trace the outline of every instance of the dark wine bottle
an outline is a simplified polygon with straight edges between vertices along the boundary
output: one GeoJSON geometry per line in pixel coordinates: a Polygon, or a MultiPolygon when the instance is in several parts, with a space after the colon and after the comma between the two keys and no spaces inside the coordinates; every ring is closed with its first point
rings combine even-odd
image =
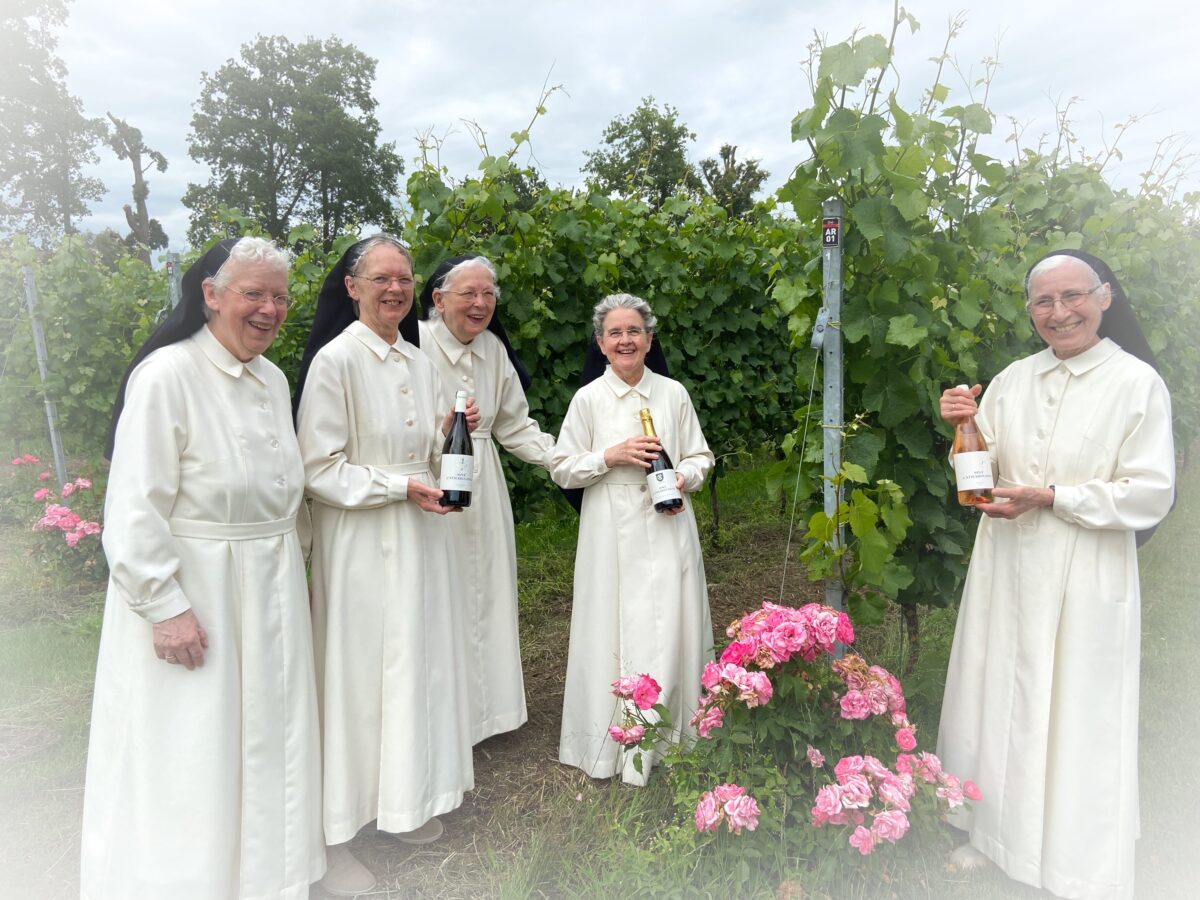
{"type": "Polygon", "coordinates": [[[466,419],[467,391],[459,390],[456,394],[453,420],[443,446],[439,487],[444,492],[439,502],[443,506],[465,508],[471,505],[473,472],[473,446],[466,419]]]}
{"type": "MultiPolygon", "coordinates": [[[[960,505],[969,506],[994,502],[993,490],[994,486],[991,459],[987,447],[973,416],[956,426],[951,456],[956,478],[957,498],[960,505]]],[[[967,389],[968,385],[959,385],[960,388],[967,389]]]]}
{"type": "MultiPolygon", "coordinates": [[[[655,459],[650,461],[650,468],[646,476],[648,489],[656,511],[661,512],[682,508],[683,498],[676,485],[676,474],[671,460],[666,450],[662,448],[655,459]]],[[[639,413],[644,434],[651,437],[657,437],[649,408],[642,408],[639,413]]]]}

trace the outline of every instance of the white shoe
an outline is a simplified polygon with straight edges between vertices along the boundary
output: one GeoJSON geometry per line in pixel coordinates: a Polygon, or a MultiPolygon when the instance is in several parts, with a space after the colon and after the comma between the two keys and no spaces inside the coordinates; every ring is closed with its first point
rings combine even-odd
{"type": "Polygon", "coordinates": [[[950,853],[948,861],[960,871],[966,873],[980,870],[992,864],[990,859],[971,844],[967,843],[960,846],[950,853]]]}
{"type": "Polygon", "coordinates": [[[322,889],[332,895],[342,897],[352,897],[372,890],[376,884],[375,876],[353,856],[347,844],[326,847],[327,863],[327,871],[319,883],[322,889]]]}
{"type": "Polygon", "coordinates": [[[444,827],[441,821],[435,816],[418,828],[408,832],[396,833],[397,840],[410,845],[425,845],[436,841],[444,835],[444,827]]]}

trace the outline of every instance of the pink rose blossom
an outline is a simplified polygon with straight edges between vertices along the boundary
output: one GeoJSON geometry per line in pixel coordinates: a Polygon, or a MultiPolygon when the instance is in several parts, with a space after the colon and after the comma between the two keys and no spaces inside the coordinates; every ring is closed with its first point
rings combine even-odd
{"type": "Polygon", "coordinates": [[[38,476],[38,481],[43,482],[48,481],[51,477],[51,473],[48,471],[42,471],[38,476]]]}
{"type": "Polygon", "coordinates": [[[61,490],[61,495],[64,499],[72,495],[76,491],[76,486],[73,482],[69,482],[63,486],[61,490]]]}
{"type": "Polygon", "coordinates": [[[871,854],[875,848],[876,844],[876,837],[871,830],[859,825],[850,837],[849,842],[850,846],[855,847],[864,856],[871,854]]]}
{"type": "Polygon", "coordinates": [[[906,792],[904,784],[899,778],[894,777],[877,785],[877,793],[879,798],[886,806],[896,809],[906,811],[910,810],[909,796],[906,792]]]}
{"type": "Polygon", "coordinates": [[[871,708],[869,700],[861,691],[849,690],[840,700],[841,717],[850,720],[860,720],[868,718],[871,713],[871,708]]]}
{"type": "Polygon", "coordinates": [[[839,613],[836,631],[836,636],[837,640],[844,644],[851,644],[855,641],[855,636],[852,623],[849,617],[844,613],[839,613]]]}
{"type": "Polygon", "coordinates": [[[618,743],[624,745],[633,745],[639,743],[643,738],[645,734],[645,727],[639,724],[624,728],[617,726],[613,726],[609,728],[609,734],[612,739],[618,743]]]}
{"type": "Polygon", "coordinates": [[[723,724],[723,712],[720,707],[713,705],[697,711],[697,718],[692,719],[700,738],[709,738],[712,731],[723,724]]]}
{"type": "Polygon", "coordinates": [[[656,680],[647,674],[643,674],[638,679],[632,695],[633,701],[638,708],[644,710],[652,708],[658,701],[661,694],[661,687],[656,680]]]}
{"type": "Polygon", "coordinates": [[[74,548],[79,542],[82,539],[83,535],[77,532],[70,532],[63,535],[68,546],[74,548]]]}
{"type": "Polygon", "coordinates": [[[745,795],[745,789],[734,783],[724,783],[714,788],[712,792],[714,796],[720,803],[724,804],[731,800],[745,795]]]}
{"type": "Polygon", "coordinates": [[[891,771],[882,763],[876,758],[872,756],[865,756],[863,759],[863,769],[871,778],[877,781],[882,781],[894,777],[891,771]]]}
{"type": "Polygon", "coordinates": [[[967,799],[976,802],[983,800],[982,793],[976,784],[971,780],[965,780],[962,785],[963,793],[967,799]]]}
{"type": "Polygon", "coordinates": [[[703,670],[701,678],[701,684],[703,688],[714,693],[721,680],[721,675],[722,667],[716,663],[711,662],[706,664],[703,670]]]}
{"type": "Polygon", "coordinates": [[[909,828],[909,822],[904,812],[897,809],[875,814],[871,831],[878,838],[894,844],[903,837],[909,828]]]}
{"type": "Polygon", "coordinates": [[[622,676],[612,683],[612,693],[619,698],[624,699],[629,699],[633,697],[633,692],[637,685],[640,676],[622,676]]]}
{"type": "Polygon", "coordinates": [[[936,795],[946,801],[951,809],[961,806],[964,801],[964,791],[957,777],[943,772],[940,785],[936,791],[936,795]]]}
{"type": "Polygon", "coordinates": [[[740,639],[730,643],[722,653],[720,659],[721,664],[731,664],[740,666],[748,659],[752,660],[757,650],[754,640],[740,639]]]}
{"type": "Polygon", "coordinates": [[[32,495],[34,500],[39,501],[43,501],[50,497],[52,492],[47,488],[39,488],[32,495]]]}
{"type": "Polygon", "coordinates": [[[820,788],[817,793],[812,811],[815,821],[818,817],[826,821],[842,812],[841,790],[839,786],[834,784],[828,784],[820,788]]]}
{"type": "Polygon", "coordinates": [[[844,757],[836,764],[834,769],[835,775],[839,783],[842,783],[846,777],[862,772],[865,766],[865,761],[863,757],[858,755],[854,755],[844,757]]]}
{"type": "Polygon", "coordinates": [[[77,531],[85,535],[93,535],[101,533],[101,526],[98,522],[84,521],[77,526],[77,531]]]}
{"type": "Polygon", "coordinates": [[[896,731],[895,738],[896,743],[900,750],[907,752],[914,750],[917,745],[914,730],[910,727],[904,727],[896,731]]]}
{"type": "Polygon", "coordinates": [[[809,762],[813,768],[820,768],[824,766],[825,762],[825,756],[810,744],[807,747],[806,755],[809,762]]]}
{"type": "Polygon", "coordinates": [[[700,832],[715,831],[719,825],[723,812],[721,806],[711,792],[706,792],[701,798],[696,808],[695,815],[696,830],[700,832]]]}
{"type": "Polygon", "coordinates": [[[84,490],[88,490],[92,488],[92,484],[91,480],[85,477],[79,477],[73,482],[78,489],[84,490]]]}
{"type": "Polygon", "coordinates": [[[730,799],[723,804],[730,830],[739,834],[742,828],[752,831],[756,829],[760,812],[757,803],[752,797],[743,795],[730,799]]]}
{"type": "Polygon", "coordinates": [[[915,771],[919,762],[916,757],[907,753],[902,753],[897,756],[895,766],[896,771],[900,773],[912,775],[915,771]]]}
{"type": "Polygon", "coordinates": [[[841,784],[841,798],[842,806],[847,809],[864,808],[868,806],[872,797],[872,792],[866,777],[862,775],[856,774],[847,777],[841,784]]]}

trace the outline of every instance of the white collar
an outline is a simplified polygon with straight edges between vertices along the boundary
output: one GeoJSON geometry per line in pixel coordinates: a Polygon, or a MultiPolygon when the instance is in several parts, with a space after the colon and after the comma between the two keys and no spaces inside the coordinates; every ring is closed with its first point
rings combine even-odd
{"type": "Polygon", "coordinates": [[[486,343],[485,334],[490,334],[486,330],[475,338],[470,344],[465,344],[458,340],[446,325],[440,316],[429,319],[426,323],[431,335],[448,359],[452,365],[457,365],[464,354],[469,353],[482,360],[486,360],[486,343]]]}
{"type": "Polygon", "coordinates": [[[411,360],[414,356],[413,348],[398,334],[396,344],[390,344],[359,320],[348,325],[345,331],[357,339],[381,361],[385,361],[391,351],[395,351],[411,360]]]}
{"type": "Polygon", "coordinates": [[[629,385],[613,372],[611,365],[607,365],[602,379],[617,397],[623,397],[633,390],[648,401],[650,397],[653,381],[658,376],[648,367],[644,368],[643,375],[637,385],[629,385]]]}
{"type": "Polygon", "coordinates": [[[1122,348],[1109,338],[1104,338],[1095,345],[1076,355],[1067,359],[1059,359],[1048,346],[1035,357],[1037,374],[1044,374],[1062,366],[1073,376],[1078,377],[1105,362],[1122,348]]]}
{"type": "Polygon", "coordinates": [[[264,363],[261,356],[255,356],[248,363],[244,363],[231,353],[216,337],[206,322],[193,336],[200,349],[214,366],[234,378],[239,378],[244,372],[248,372],[260,381],[264,381],[263,372],[264,363]]]}

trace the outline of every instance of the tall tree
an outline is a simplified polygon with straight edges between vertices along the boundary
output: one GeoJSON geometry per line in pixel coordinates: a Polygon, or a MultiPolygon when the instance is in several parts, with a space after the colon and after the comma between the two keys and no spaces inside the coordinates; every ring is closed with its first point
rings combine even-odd
{"type": "Polygon", "coordinates": [[[24,232],[44,241],[74,232],[76,219],[89,213],[87,202],[103,196],[104,186],[98,179],[83,176],[83,166],[98,161],[94,149],[102,135],[100,122],[84,117],[80,101],[68,92],[65,84],[66,68],[55,53],[57,41],[53,30],[66,22],[66,0],[5,0],[0,6],[0,231],[24,232]]]}
{"type": "Polygon", "coordinates": [[[379,143],[380,125],[374,114],[377,104],[371,93],[377,61],[334,37],[294,44],[282,36],[260,36],[252,43],[242,46],[239,60],[230,60],[212,75],[203,73],[201,95],[195,105],[188,150],[193,159],[209,164],[213,174],[206,185],[190,184],[182,202],[193,210],[188,239],[197,244],[217,230],[215,211],[220,204],[235,207],[259,220],[270,235],[282,241],[292,226],[304,222],[314,225],[326,247],[344,226],[357,221],[396,227],[393,203],[403,165],[392,143],[379,143]]]}
{"type": "Polygon", "coordinates": [[[753,194],[758,191],[769,176],[769,172],[761,169],[758,160],[736,161],[737,145],[723,144],[719,153],[719,159],[707,158],[700,162],[699,169],[708,193],[734,218],[740,218],[754,206],[753,194]]]}
{"type": "Polygon", "coordinates": [[[657,211],[669,198],[679,192],[693,193],[696,186],[695,174],[687,158],[687,143],[696,139],[695,135],[678,118],[678,110],[665,103],[660,111],[652,97],[645,97],[632,115],[615,117],[606,128],[602,138],[605,149],[586,152],[587,161],[582,170],[590,186],[623,196],[637,196],[657,211]]]}
{"type": "Polygon", "coordinates": [[[150,263],[150,250],[167,246],[168,242],[166,234],[157,220],[150,218],[146,201],[149,194],[149,189],[144,176],[153,166],[160,172],[165,172],[168,164],[165,155],[146,146],[140,130],[117,118],[110,111],[107,115],[112,124],[107,136],[107,142],[119,159],[129,160],[133,173],[132,197],[135,207],[125,204],[123,210],[131,232],[127,242],[146,263],[150,263]]]}

